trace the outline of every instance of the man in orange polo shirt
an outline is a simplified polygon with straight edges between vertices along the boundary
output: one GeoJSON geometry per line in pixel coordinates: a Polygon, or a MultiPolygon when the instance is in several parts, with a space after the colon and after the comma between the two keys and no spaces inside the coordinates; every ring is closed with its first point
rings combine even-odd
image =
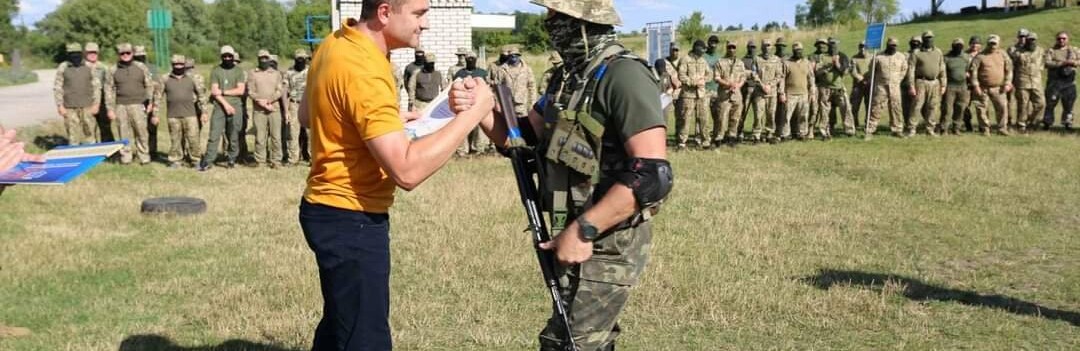
{"type": "Polygon", "coordinates": [[[418,46],[420,33],[428,27],[429,0],[364,0],[361,19],[347,19],[341,29],[327,36],[311,61],[307,87],[300,108],[300,120],[310,126],[313,153],[307,188],[300,206],[299,221],[318,264],[324,302],[323,317],[315,332],[313,350],[390,350],[389,307],[389,277],[390,269],[388,208],[393,204],[395,187],[412,190],[444,165],[469,132],[483,120],[490,129],[495,97],[482,81],[471,83],[472,105],[453,104],[458,116],[439,131],[412,142],[406,137],[389,56],[389,50],[418,46]]]}

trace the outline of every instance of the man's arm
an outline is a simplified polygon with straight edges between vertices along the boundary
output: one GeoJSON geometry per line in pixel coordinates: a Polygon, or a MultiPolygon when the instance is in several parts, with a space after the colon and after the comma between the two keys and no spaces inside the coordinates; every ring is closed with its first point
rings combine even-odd
{"type": "MultiPolygon", "coordinates": [[[[115,110],[116,104],[116,85],[115,79],[108,79],[102,83],[105,85],[105,104],[107,111],[111,112],[115,110]]],[[[112,76],[107,71],[104,76],[112,76]]]]}
{"type": "Polygon", "coordinates": [[[468,133],[484,119],[491,119],[494,105],[494,97],[489,87],[485,84],[477,84],[473,91],[476,103],[467,110],[461,113],[444,127],[431,135],[410,142],[403,131],[393,132],[368,140],[366,144],[380,165],[401,189],[411,191],[432,175],[447,162],[468,133]]]}
{"type": "MultiPolygon", "coordinates": [[[[55,103],[59,110],[63,110],[63,102],[64,89],[63,89],[65,82],[64,72],[68,66],[67,62],[62,62],[58,67],[55,74],[53,90],[54,94],[54,99],[55,103]]],[[[63,113],[61,111],[61,116],[63,113]]]]}

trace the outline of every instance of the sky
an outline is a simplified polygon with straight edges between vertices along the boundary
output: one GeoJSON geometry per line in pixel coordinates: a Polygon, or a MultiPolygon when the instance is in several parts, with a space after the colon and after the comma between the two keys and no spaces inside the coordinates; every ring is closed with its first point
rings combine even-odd
{"type": "MultiPolygon", "coordinates": [[[[707,24],[737,25],[741,22],[747,29],[756,23],[763,25],[769,21],[786,22],[794,26],[794,14],[795,4],[804,2],[800,0],[751,0],[747,1],[725,0],[615,0],[616,7],[624,21],[623,31],[640,30],[648,22],[671,21],[675,22],[695,11],[702,11],[707,24]]],[[[12,23],[31,26],[56,8],[63,0],[19,0],[20,12],[12,23]]],[[[497,12],[512,12],[516,10],[531,12],[541,12],[541,7],[532,4],[527,0],[474,0],[475,9],[480,12],[492,13],[497,12]]],[[[900,0],[902,13],[909,14],[915,11],[926,11],[930,5],[930,0],[900,0]]],[[[980,0],[946,0],[943,7],[945,11],[955,12],[962,7],[980,4],[980,0]]]]}

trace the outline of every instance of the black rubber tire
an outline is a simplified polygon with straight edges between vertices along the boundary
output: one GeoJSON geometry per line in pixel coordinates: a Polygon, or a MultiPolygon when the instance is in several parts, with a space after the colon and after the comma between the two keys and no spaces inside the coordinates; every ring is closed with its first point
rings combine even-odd
{"type": "Polygon", "coordinates": [[[163,213],[183,215],[191,215],[204,213],[207,209],[207,205],[205,201],[201,199],[188,197],[161,197],[143,200],[141,207],[141,212],[145,214],[159,214],[163,213]]]}

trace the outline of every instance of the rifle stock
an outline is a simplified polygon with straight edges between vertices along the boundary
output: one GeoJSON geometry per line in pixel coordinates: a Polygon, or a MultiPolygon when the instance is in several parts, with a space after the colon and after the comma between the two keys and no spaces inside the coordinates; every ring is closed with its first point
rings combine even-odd
{"type": "Polygon", "coordinates": [[[553,310],[563,323],[565,328],[565,351],[577,351],[565,303],[560,292],[561,287],[556,272],[558,264],[552,251],[540,249],[540,244],[551,241],[551,236],[544,220],[540,204],[538,182],[542,183],[543,179],[538,171],[539,163],[535,152],[529,148],[521,132],[515,115],[511,89],[505,83],[494,86],[497,102],[502,110],[507,129],[507,142],[509,146],[507,152],[513,167],[521,201],[528,218],[528,230],[532,236],[534,247],[544,280],[552,300],[553,310]]]}

